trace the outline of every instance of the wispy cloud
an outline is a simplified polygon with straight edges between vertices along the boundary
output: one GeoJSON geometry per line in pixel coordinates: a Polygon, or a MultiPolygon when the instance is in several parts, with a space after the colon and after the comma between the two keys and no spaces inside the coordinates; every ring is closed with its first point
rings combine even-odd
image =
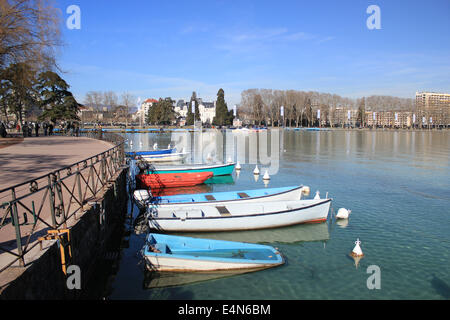
{"type": "Polygon", "coordinates": [[[306,41],[313,41],[317,44],[332,40],[335,38],[330,36],[326,37],[303,31],[292,31],[283,27],[280,28],[259,28],[242,31],[232,32],[228,31],[220,36],[220,42],[215,46],[217,49],[226,51],[230,53],[255,52],[261,52],[265,49],[270,49],[274,44],[283,45],[306,41]]]}

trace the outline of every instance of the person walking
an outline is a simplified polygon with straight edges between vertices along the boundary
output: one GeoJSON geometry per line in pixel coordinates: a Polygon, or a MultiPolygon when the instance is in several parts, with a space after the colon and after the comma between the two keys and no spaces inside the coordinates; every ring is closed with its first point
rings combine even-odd
{"type": "Polygon", "coordinates": [[[75,133],[76,137],[79,137],[79,132],[80,130],[79,125],[77,122],[75,129],[75,133]]]}
{"type": "Polygon", "coordinates": [[[43,122],[44,136],[47,136],[48,129],[48,125],[46,121],[43,122]]]}
{"type": "Polygon", "coordinates": [[[49,136],[52,136],[53,134],[53,129],[54,127],[52,122],[51,121],[48,128],[49,130],[49,136]]]}
{"type": "Polygon", "coordinates": [[[28,136],[28,125],[26,121],[25,121],[23,126],[22,127],[23,136],[24,138],[28,136]]]}
{"type": "Polygon", "coordinates": [[[35,128],[34,126],[36,138],[37,137],[39,136],[39,130],[40,126],[38,122],[35,122],[35,128]]]}
{"type": "Polygon", "coordinates": [[[6,138],[7,134],[6,126],[5,126],[3,122],[1,122],[0,125],[0,135],[2,138],[6,138]]]}

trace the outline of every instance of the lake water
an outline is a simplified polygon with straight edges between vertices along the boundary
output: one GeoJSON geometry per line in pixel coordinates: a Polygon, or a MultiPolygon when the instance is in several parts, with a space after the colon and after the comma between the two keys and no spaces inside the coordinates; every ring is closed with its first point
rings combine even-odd
{"type": "MultiPolygon", "coordinates": [[[[269,187],[286,186],[303,184],[311,188],[311,197],[318,189],[323,196],[327,192],[333,200],[328,223],[304,225],[270,230],[205,234],[199,236],[222,239],[265,243],[277,247],[288,262],[280,267],[244,274],[156,274],[145,271],[139,252],[145,242],[145,234],[136,234],[128,223],[125,228],[132,231],[125,236],[116,269],[104,295],[109,299],[259,299],[450,299],[450,131],[344,131],[339,130],[314,132],[275,131],[267,134],[214,135],[206,138],[199,158],[238,159],[242,166],[241,173],[198,188],[197,192],[240,190],[266,187],[261,178],[267,168],[271,176],[269,187]],[[368,266],[379,266],[381,288],[371,290],[367,288],[368,266]],[[267,139],[270,156],[259,156],[261,174],[257,182],[252,173],[258,158],[251,154],[256,149],[266,148],[263,142],[267,139]],[[357,265],[349,255],[358,237],[365,255],[357,265]],[[353,210],[347,222],[334,220],[333,213],[342,207],[353,210]],[[272,146],[279,147],[276,153],[272,146]]],[[[190,144],[198,146],[192,134],[182,133],[151,133],[147,134],[127,134],[126,138],[133,142],[126,150],[149,149],[156,141],[162,149],[170,143],[185,146],[185,152],[190,150],[190,144]]],[[[133,216],[138,214],[134,207],[133,216]]]]}

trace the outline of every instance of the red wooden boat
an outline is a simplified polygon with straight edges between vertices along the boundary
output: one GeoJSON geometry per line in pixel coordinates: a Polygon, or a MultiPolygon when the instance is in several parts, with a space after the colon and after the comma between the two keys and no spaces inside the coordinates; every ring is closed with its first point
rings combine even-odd
{"type": "Polygon", "coordinates": [[[190,172],[188,173],[174,173],[152,174],[144,174],[136,175],[136,179],[140,186],[146,188],[150,187],[152,189],[159,189],[171,187],[186,187],[201,184],[205,181],[213,176],[213,172],[190,172]]]}

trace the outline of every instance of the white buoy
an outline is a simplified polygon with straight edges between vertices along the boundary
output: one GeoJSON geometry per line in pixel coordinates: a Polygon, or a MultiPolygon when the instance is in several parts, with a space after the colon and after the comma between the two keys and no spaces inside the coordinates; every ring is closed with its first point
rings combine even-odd
{"type": "Polygon", "coordinates": [[[238,161],[235,167],[236,170],[241,170],[241,166],[239,162],[240,161],[238,161]]]}
{"type": "Polygon", "coordinates": [[[130,144],[131,145],[133,145],[133,141],[131,139],[130,144]]]}
{"type": "Polygon", "coordinates": [[[353,257],[360,257],[364,256],[364,255],[360,247],[361,242],[358,237],[357,241],[355,241],[355,246],[354,248],[350,254],[353,257]]]}
{"type": "Polygon", "coordinates": [[[227,163],[232,163],[233,162],[230,156],[227,161],[227,163]]]}
{"type": "Polygon", "coordinates": [[[254,177],[255,182],[257,182],[259,179],[259,174],[255,174],[254,177]]]}
{"type": "Polygon", "coordinates": [[[206,159],[207,161],[211,161],[212,159],[212,157],[210,153],[208,153],[206,159]]]}
{"type": "Polygon", "coordinates": [[[156,150],[157,150],[158,146],[158,145],[156,142],[153,146],[153,149],[156,150]]]}
{"type": "Polygon", "coordinates": [[[167,148],[170,149],[171,149],[171,145],[170,142],[167,148]]]}
{"type": "Polygon", "coordinates": [[[256,166],[253,172],[255,176],[256,175],[259,175],[260,173],[258,166],[256,164],[256,166]]]}
{"type": "Polygon", "coordinates": [[[320,192],[318,191],[317,190],[314,198],[314,200],[316,200],[320,199],[320,192]]]}
{"type": "Polygon", "coordinates": [[[263,175],[263,180],[270,180],[270,177],[268,173],[268,170],[266,170],[264,176],[263,175]]]}
{"type": "Polygon", "coordinates": [[[349,216],[351,212],[351,210],[348,210],[344,208],[340,208],[337,213],[336,216],[337,219],[348,219],[349,216]]]}

